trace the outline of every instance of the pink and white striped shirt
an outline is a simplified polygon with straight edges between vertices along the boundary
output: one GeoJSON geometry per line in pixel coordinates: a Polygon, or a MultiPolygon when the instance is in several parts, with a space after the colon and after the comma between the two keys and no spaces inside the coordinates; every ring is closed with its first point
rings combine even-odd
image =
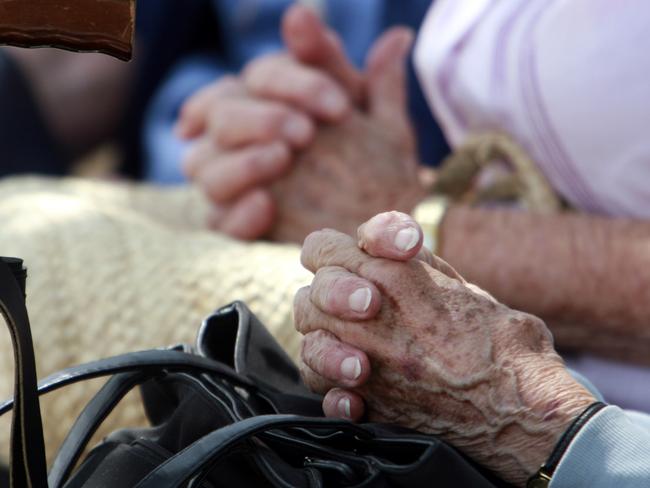
{"type": "Polygon", "coordinates": [[[415,55],[419,76],[431,106],[451,144],[458,145],[468,134],[489,129],[504,130],[514,136],[531,154],[556,190],[577,208],[593,213],[646,219],[650,217],[650,1],[641,0],[436,0],[421,30],[415,55]]]}

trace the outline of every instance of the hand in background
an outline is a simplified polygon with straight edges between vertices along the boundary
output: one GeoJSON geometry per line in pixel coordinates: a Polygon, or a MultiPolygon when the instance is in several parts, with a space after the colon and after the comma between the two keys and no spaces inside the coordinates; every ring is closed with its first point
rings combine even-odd
{"type": "Polygon", "coordinates": [[[406,108],[406,60],[414,37],[408,29],[396,28],[389,31],[378,40],[369,54],[367,62],[365,108],[352,107],[346,117],[338,124],[321,126],[311,144],[297,154],[294,166],[286,176],[272,186],[277,212],[277,221],[270,234],[274,240],[301,243],[310,232],[326,227],[334,228],[345,233],[353,234],[359,225],[377,213],[394,209],[410,212],[426,193],[419,180],[415,143],[406,108]]]}
{"type": "Polygon", "coordinates": [[[348,62],[339,38],[305,7],[295,5],[284,15],[283,32],[289,53],[264,57],[250,63],[239,77],[222,80],[196,94],[184,107],[179,123],[179,133],[186,138],[195,138],[195,143],[184,164],[188,177],[200,185],[213,203],[211,227],[241,238],[252,239],[268,235],[277,240],[300,242],[310,231],[325,225],[352,230],[362,221],[380,210],[396,208],[408,211],[419,199],[422,190],[417,180],[414,141],[406,114],[406,93],[403,82],[405,57],[413,37],[406,29],[394,29],[378,41],[369,57],[367,73],[361,74],[348,62]]]}

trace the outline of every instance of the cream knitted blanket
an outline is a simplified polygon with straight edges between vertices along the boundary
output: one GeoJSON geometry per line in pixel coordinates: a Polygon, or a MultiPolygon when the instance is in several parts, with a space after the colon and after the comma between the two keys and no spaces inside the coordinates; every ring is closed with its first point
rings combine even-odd
{"type": "MultiPolygon", "coordinates": [[[[0,182],[0,254],[24,258],[28,269],[27,304],[31,319],[39,376],[43,377],[64,367],[112,355],[182,342],[192,342],[201,320],[214,309],[236,299],[244,299],[293,357],[299,351],[299,338],[292,326],[291,311],[293,292],[310,281],[310,274],[299,265],[299,247],[264,243],[242,243],[204,229],[205,203],[197,192],[188,187],[165,189],[151,186],[87,181],[72,179],[12,178],[0,182]]],[[[42,403],[48,454],[50,459],[82,407],[103,382],[95,381],[50,395],[42,403]]],[[[10,396],[13,386],[13,360],[8,332],[0,335],[0,397],[10,396]]],[[[118,428],[142,424],[143,418],[137,403],[132,399],[109,420],[103,433],[118,428]]],[[[1,445],[6,449],[9,437],[9,419],[7,415],[0,426],[1,445]]]]}

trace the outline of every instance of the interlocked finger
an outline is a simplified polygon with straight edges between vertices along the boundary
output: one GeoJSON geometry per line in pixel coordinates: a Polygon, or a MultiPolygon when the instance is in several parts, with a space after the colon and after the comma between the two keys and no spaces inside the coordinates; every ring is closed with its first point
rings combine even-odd
{"type": "Polygon", "coordinates": [[[345,91],[331,76],[317,68],[304,65],[287,55],[265,57],[251,63],[245,70],[243,76],[247,88],[253,95],[291,104],[311,115],[329,122],[338,122],[347,114],[351,106],[350,101],[345,91]]]}
{"type": "Polygon", "coordinates": [[[235,199],[255,188],[269,183],[285,174],[291,163],[291,151],[283,142],[271,142],[273,143],[255,145],[239,150],[212,156],[208,154],[194,156],[204,158],[198,162],[191,159],[187,160],[186,171],[199,186],[213,203],[225,203],[235,199]]]}
{"type": "Polygon", "coordinates": [[[345,268],[353,273],[358,273],[362,265],[370,263],[375,259],[361,250],[354,239],[350,236],[334,230],[326,229],[311,234],[305,239],[302,250],[301,257],[301,261],[304,267],[314,273],[321,267],[330,266],[339,266],[345,268]]]}
{"type": "Polygon", "coordinates": [[[327,392],[323,401],[323,409],[325,416],[332,418],[342,418],[355,421],[360,421],[365,412],[365,406],[363,398],[358,393],[351,391],[338,388],[335,388],[327,392]]]}
{"type": "Polygon", "coordinates": [[[308,365],[301,361],[298,365],[302,379],[306,386],[312,391],[319,394],[324,395],[334,387],[334,383],[328,380],[311,369],[308,365]]]}
{"type": "Polygon", "coordinates": [[[306,335],[303,339],[301,357],[302,361],[313,371],[335,385],[341,387],[353,388],[362,385],[368,378],[370,374],[370,363],[365,353],[341,341],[333,334],[324,330],[317,330],[306,335]]]}
{"type": "Polygon", "coordinates": [[[381,306],[381,294],[374,284],[356,275],[341,267],[332,266],[318,269],[310,287],[310,298],[312,303],[325,313],[344,320],[358,321],[373,318],[378,312],[381,306]]]}
{"type": "Polygon", "coordinates": [[[209,127],[209,132],[214,143],[221,149],[228,149],[240,147],[247,144],[268,142],[275,140],[280,140],[297,148],[303,147],[309,143],[314,135],[315,129],[314,124],[309,117],[285,104],[267,100],[243,97],[232,99],[226,99],[215,105],[210,114],[209,127]]]}

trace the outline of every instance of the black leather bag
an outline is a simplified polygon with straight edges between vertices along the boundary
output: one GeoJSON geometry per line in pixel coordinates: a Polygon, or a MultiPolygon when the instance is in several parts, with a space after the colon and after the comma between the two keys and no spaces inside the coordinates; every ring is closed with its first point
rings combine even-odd
{"type": "MultiPolygon", "coordinates": [[[[170,349],[136,352],[70,368],[43,380],[36,391],[33,351],[22,293],[12,277],[9,267],[0,262],[0,306],[14,337],[17,366],[11,467],[12,487],[88,488],[233,487],[484,487],[505,486],[438,439],[394,426],[367,423],[361,424],[322,418],[321,398],[309,392],[301,382],[298,370],[263,326],[241,301],[220,309],[201,324],[196,347],[177,346],[170,349]],[[99,375],[110,378],[83,410],[61,447],[51,469],[46,473],[38,395],[99,375]],[[90,438],[107,416],[129,391],[139,386],[152,428],[117,431],[105,439],[75,468],[90,438]]],[[[0,405],[0,415],[11,410],[14,400],[0,405]]]]}

